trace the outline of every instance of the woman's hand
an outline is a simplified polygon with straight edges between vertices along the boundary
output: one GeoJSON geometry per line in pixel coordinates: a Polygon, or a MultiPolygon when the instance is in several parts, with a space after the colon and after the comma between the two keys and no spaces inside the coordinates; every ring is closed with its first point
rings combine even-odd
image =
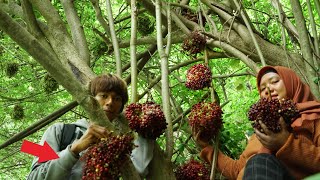
{"type": "Polygon", "coordinates": [[[106,138],[108,135],[109,134],[105,127],[99,126],[100,125],[91,124],[86,131],[82,137],[78,140],[73,143],[70,150],[74,153],[78,155],[80,152],[86,149],[93,144],[99,142],[101,138],[106,138]]]}
{"type": "Polygon", "coordinates": [[[209,145],[209,141],[208,141],[201,139],[200,133],[201,135],[201,130],[199,130],[197,131],[195,127],[192,127],[192,134],[194,141],[195,139],[196,144],[200,146],[201,148],[202,149],[207,146],[209,145]]]}
{"type": "Polygon", "coordinates": [[[260,120],[259,122],[263,130],[263,132],[261,132],[257,129],[255,129],[256,136],[257,138],[262,144],[265,148],[267,148],[272,151],[277,151],[284,145],[288,138],[290,134],[287,129],[287,126],[283,118],[281,117],[280,116],[279,122],[281,127],[281,131],[277,133],[275,133],[269,130],[268,129],[265,124],[263,124],[260,120]]]}

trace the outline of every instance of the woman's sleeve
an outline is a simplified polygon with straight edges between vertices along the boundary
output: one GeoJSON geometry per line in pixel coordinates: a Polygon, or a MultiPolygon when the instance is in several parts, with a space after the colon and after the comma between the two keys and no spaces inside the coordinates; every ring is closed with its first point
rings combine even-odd
{"type": "Polygon", "coordinates": [[[65,149],[59,152],[60,142],[60,140],[63,124],[55,124],[47,129],[42,138],[40,144],[43,144],[45,140],[57,154],[58,154],[59,158],[54,160],[48,161],[42,163],[38,163],[38,157],[34,158],[32,165],[31,171],[27,178],[29,180],[48,180],[67,179],[69,176],[73,166],[78,160],[78,159],[75,154],[73,154],[70,150],[70,145],[65,149]]]}
{"type": "Polygon", "coordinates": [[[307,173],[314,174],[312,173],[320,172],[320,146],[319,148],[320,140],[320,120],[314,120],[316,121],[305,122],[304,127],[305,126],[304,130],[299,131],[296,136],[291,134],[286,142],[280,149],[276,154],[277,157],[288,165],[292,167],[298,168],[307,173]]]}
{"type": "MultiPolygon", "coordinates": [[[[219,171],[220,172],[228,179],[237,179],[237,177],[239,173],[244,166],[246,161],[245,162],[244,157],[242,154],[238,160],[235,160],[225,155],[220,151],[219,150],[218,156],[217,167],[219,171]]],[[[202,159],[211,164],[212,164],[213,153],[214,151],[212,146],[207,146],[201,151],[200,156],[202,159]]]]}
{"type": "MultiPolygon", "coordinates": [[[[227,156],[220,151],[219,150],[218,156],[217,167],[219,171],[220,172],[228,179],[237,179],[238,176],[240,172],[244,167],[248,158],[249,158],[258,151],[261,146],[257,141],[256,137],[251,137],[245,149],[240,156],[239,159],[235,160],[227,156]]],[[[200,156],[203,159],[207,162],[211,164],[212,163],[213,151],[214,151],[212,146],[207,146],[201,151],[200,156]]]]}

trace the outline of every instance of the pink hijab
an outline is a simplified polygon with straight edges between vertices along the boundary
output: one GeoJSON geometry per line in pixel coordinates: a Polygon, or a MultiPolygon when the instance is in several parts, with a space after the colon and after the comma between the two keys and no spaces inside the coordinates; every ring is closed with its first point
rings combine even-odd
{"type": "Polygon", "coordinates": [[[297,127],[301,126],[303,121],[308,120],[315,120],[320,119],[320,102],[316,100],[316,99],[312,93],[308,85],[304,84],[298,76],[294,71],[286,67],[280,66],[264,66],[259,72],[257,76],[257,86],[260,94],[260,81],[262,77],[265,73],[266,71],[273,70],[283,79],[286,89],[287,93],[287,97],[297,103],[297,107],[301,116],[296,119],[292,124],[291,126],[293,127],[297,127]]]}

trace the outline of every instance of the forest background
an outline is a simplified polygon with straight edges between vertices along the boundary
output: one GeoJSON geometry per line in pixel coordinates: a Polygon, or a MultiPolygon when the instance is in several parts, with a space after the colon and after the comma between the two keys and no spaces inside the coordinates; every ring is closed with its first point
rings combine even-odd
{"type": "MultiPolygon", "coordinates": [[[[188,121],[188,114],[192,105],[202,101],[219,101],[223,111],[223,127],[220,138],[220,150],[236,159],[247,143],[247,138],[253,133],[247,114],[249,107],[259,99],[255,79],[256,72],[262,65],[280,65],[289,67],[295,70],[305,82],[309,84],[314,94],[319,98],[320,28],[320,0],[269,0],[225,0],[221,1],[207,0],[111,0],[76,0],[72,1],[64,0],[39,1],[35,0],[0,0],[0,130],[0,179],[24,179],[29,171],[33,156],[19,152],[23,139],[38,143],[45,129],[53,123],[60,122],[69,123],[83,117],[90,118],[99,123],[106,118],[102,113],[93,113],[94,103],[87,90],[87,83],[95,76],[104,73],[113,73],[119,75],[126,80],[129,86],[130,102],[140,102],[153,101],[161,105],[164,111],[168,125],[166,133],[156,140],[159,148],[156,154],[160,164],[152,164],[153,179],[173,179],[173,169],[178,165],[186,162],[191,158],[198,159],[199,150],[192,139],[188,121]],[[206,63],[212,71],[212,87],[194,91],[185,87],[186,74],[191,65],[206,63]],[[200,37],[206,37],[206,45],[201,52],[194,54],[183,50],[183,46],[194,41],[190,38],[195,30],[200,37]]],[[[107,123],[105,126],[112,130],[112,125],[107,123]]],[[[198,49],[202,45],[193,45],[198,49]]],[[[128,174],[136,172],[123,172],[128,174]]]]}

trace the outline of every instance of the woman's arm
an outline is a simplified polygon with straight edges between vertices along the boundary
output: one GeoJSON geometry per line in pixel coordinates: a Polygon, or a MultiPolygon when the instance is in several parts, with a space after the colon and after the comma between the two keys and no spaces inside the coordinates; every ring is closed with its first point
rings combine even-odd
{"type": "Polygon", "coordinates": [[[320,141],[320,120],[315,120],[313,121],[304,121],[303,126],[299,128],[296,132],[296,136],[293,134],[289,137],[285,144],[280,148],[276,154],[277,157],[288,165],[293,167],[297,167],[303,171],[307,174],[312,174],[320,171],[320,145],[319,147],[320,141]]]}
{"type": "MultiPolygon", "coordinates": [[[[250,139],[245,149],[240,156],[239,159],[235,160],[227,156],[220,151],[219,150],[217,166],[219,171],[228,179],[237,179],[237,178],[244,167],[246,163],[247,160],[253,155],[257,153],[262,146],[261,144],[254,135],[250,138],[250,139]]],[[[212,146],[208,146],[204,148],[203,149],[200,154],[200,157],[206,161],[211,164],[212,162],[213,151],[213,147],[212,146]]]]}

